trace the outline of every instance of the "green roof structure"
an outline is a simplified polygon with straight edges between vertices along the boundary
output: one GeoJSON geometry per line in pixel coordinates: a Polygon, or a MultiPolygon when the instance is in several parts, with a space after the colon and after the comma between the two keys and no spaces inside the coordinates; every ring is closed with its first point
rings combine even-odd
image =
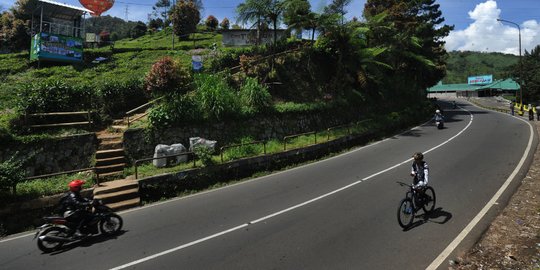
{"type": "Polygon", "coordinates": [[[454,93],[458,96],[475,96],[479,97],[484,96],[490,96],[494,93],[498,93],[502,92],[509,93],[514,93],[519,91],[520,87],[518,83],[511,79],[506,79],[504,80],[497,80],[492,83],[483,85],[479,84],[469,84],[465,83],[451,84],[444,84],[440,83],[434,86],[427,89],[428,94],[433,94],[454,93]]]}

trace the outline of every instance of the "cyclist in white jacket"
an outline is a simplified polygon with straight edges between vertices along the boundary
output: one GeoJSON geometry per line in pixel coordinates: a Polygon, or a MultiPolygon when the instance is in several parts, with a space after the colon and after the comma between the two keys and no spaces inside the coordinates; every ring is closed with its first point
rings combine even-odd
{"type": "Polygon", "coordinates": [[[427,163],[423,160],[424,156],[421,152],[417,152],[412,155],[414,160],[412,166],[411,172],[410,175],[414,178],[413,183],[414,187],[422,187],[427,185],[428,181],[429,171],[427,163]]]}

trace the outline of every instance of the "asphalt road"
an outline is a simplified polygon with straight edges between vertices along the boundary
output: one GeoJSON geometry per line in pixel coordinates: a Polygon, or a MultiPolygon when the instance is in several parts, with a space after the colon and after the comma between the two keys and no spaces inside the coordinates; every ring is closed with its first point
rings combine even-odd
{"type": "Polygon", "coordinates": [[[0,269],[283,269],[424,269],[428,267],[446,269],[446,255],[472,243],[502,207],[526,172],[537,140],[529,123],[510,116],[488,111],[457,101],[461,108],[454,110],[445,107],[446,128],[438,131],[431,122],[407,132],[326,160],[223,188],[121,213],[124,220],[124,233],[114,238],[95,237],[51,254],[41,254],[31,236],[21,235],[0,241],[0,269]],[[423,151],[430,168],[430,185],[435,188],[437,195],[436,213],[415,219],[414,227],[404,232],[397,223],[396,216],[398,203],[407,190],[395,183],[399,180],[409,182],[410,156],[417,151],[423,151]],[[509,187],[468,235],[466,228],[484,208],[508,179],[509,187]],[[461,236],[464,240],[455,242],[461,236]]]}

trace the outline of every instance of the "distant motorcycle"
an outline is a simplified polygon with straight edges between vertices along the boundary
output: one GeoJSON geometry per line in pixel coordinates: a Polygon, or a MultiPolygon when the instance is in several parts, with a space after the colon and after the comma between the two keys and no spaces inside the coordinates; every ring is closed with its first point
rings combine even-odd
{"type": "Polygon", "coordinates": [[[441,117],[441,119],[435,121],[436,125],[438,129],[443,129],[444,127],[444,121],[441,117]]]}
{"type": "MultiPolygon", "coordinates": [[[[50,216],[48,217],[44,217],[45,224],[39,227],[33,239],[37,238],[37,244],[39,249],[44,252],[48,253],[61,248],[64,244],[84,239],[75,235],[78,223],[79,222],[71,220],[69,217],[55,216],[50,216]]],[[[92,206],[91,219],[80,229],[81,233],[88,235],[97,234],[100,232],[104,235],[113,235],[119,233],[123,224],[123,219],[115,213],[100,200],[92,200],[92,206]]]]}

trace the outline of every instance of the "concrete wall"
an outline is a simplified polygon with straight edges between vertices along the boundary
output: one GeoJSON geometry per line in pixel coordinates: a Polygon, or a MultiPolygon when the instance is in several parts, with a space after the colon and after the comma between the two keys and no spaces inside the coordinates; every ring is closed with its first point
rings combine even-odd
{"type": "Polygon", "coordinates": [[[189,137],[201,137],[206,139],[218,141],[217,147],[219,147],[238,142],[231,142],[232,139],[250,135],[253,140],[274,139],[282,139],[284,136],[314,131],[321,131],[331,127],[360,120],[362,116],[356,111],[344,111],[332,110],[333,112],[323,112],[316,114],[309,114],[303,115],[299,114],[277,115],[273,115],[235,121],[194,125],[189,125],[179,128],[172,128],[161,132],[150,134],[141,129],[130,129],[124,133],[124,147],[127,157],[133,162],[138,159],[153,157],[154,149],[157,144],[164,144],[168,145],[181,143],[189,149],[189,137]]]}
{"type": "Polygon", "coordinates": [[[31,142],[9,142],[0,144],[0,161],[4,161],[10,159],[13,155],[18,159],[30,158],[25,165],[27,172],[27,176],[31,176],[47,174],[78,169],[91,167],[98,142],[95,133],[87,133],[89,134],[76,135],[44,140],[38,140],[31,142]]]}

